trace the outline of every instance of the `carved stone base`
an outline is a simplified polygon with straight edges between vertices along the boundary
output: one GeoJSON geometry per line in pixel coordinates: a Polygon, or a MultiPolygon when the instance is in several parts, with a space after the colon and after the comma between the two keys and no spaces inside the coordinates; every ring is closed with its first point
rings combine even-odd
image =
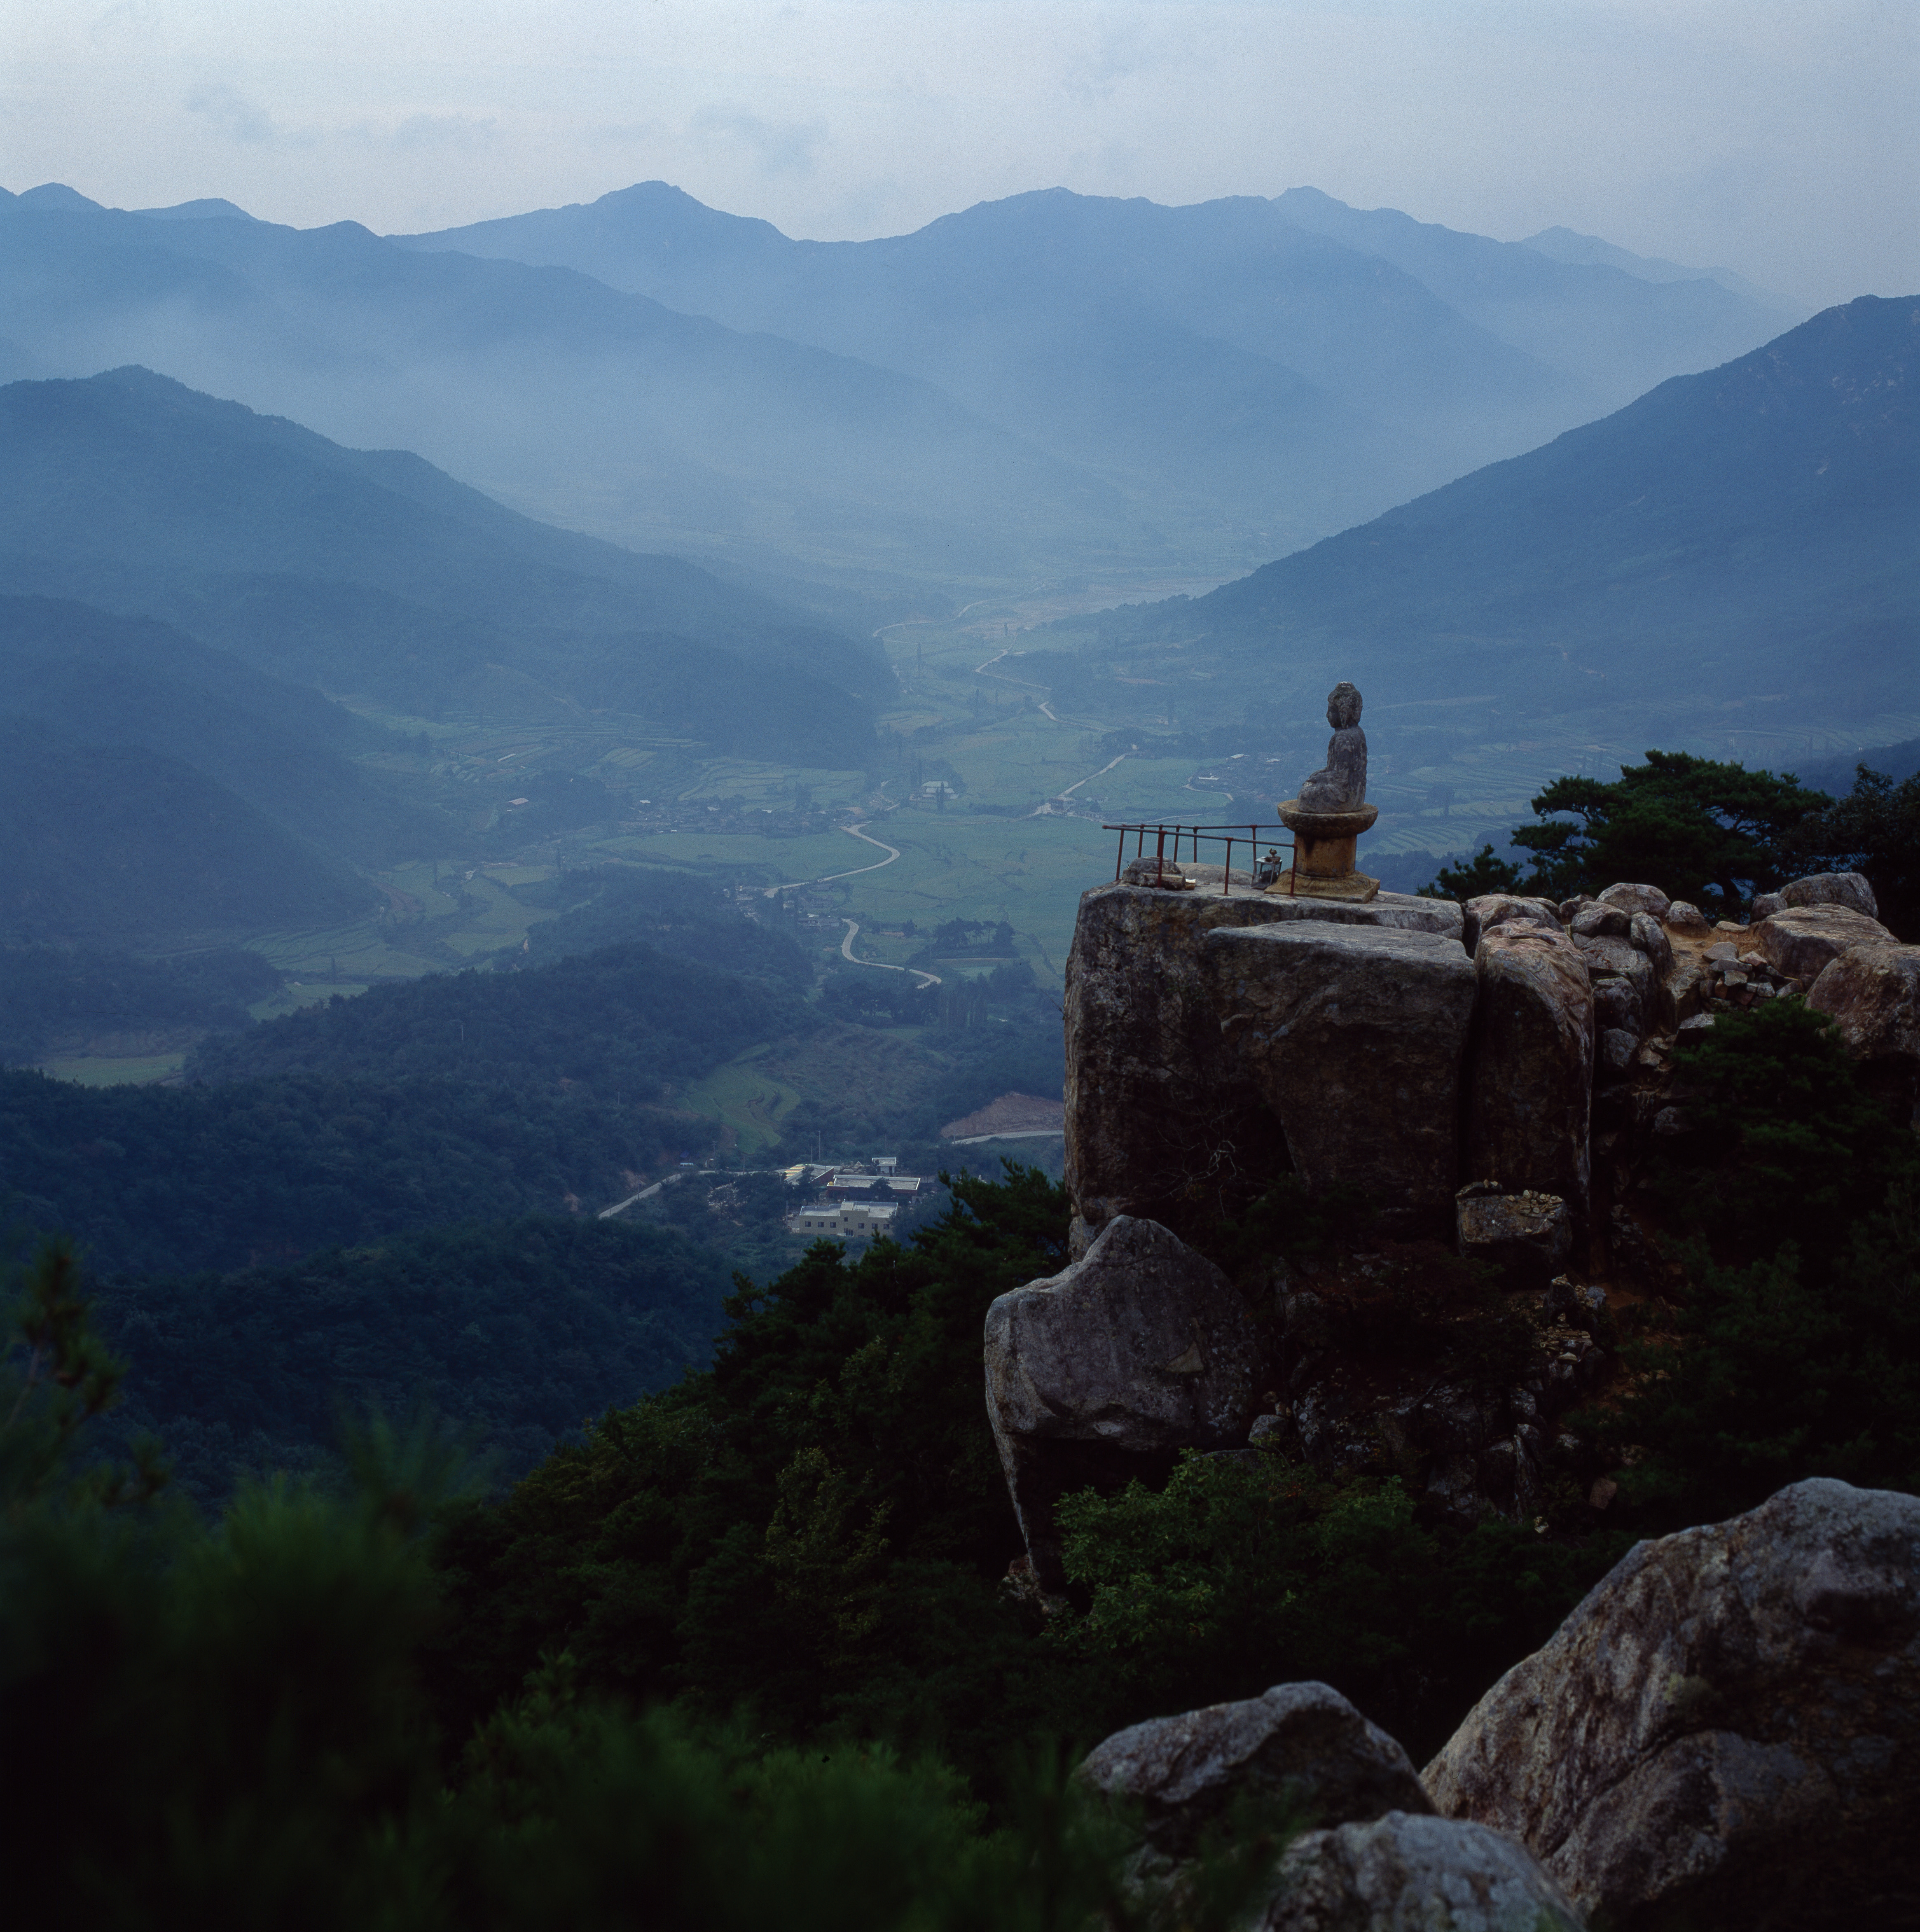
{"type": "Polygon", "coordinates": [[[1378,881],[1360,873],[1356,868],[1357,838],[1372,826],[1378,817],[1378,808],[1366,803],[1346,812],[1318,812],[1304,809],[1296,799],[1282,802],[1277,808],[1280,820],[1294,834],[1296,862],[1293,871],[1268,890],[1296,896],[1365,902],[1372,899],[1378,890],[1378,881]]]}
{"type": "Polygon", "coordinates": [[[1265,889],[1270,892],[1282,896],[1291,896],[1301,899],[1314,898],[1362,903],[1372,900],[1379,889],[1379,880],[1354,871],[1336,879],[1304,873],[1285,874],[1278,883],[1265,889]]]}

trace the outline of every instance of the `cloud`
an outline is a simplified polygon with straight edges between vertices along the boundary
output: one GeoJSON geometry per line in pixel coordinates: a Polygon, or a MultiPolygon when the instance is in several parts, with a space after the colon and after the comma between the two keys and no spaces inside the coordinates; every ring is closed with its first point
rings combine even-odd
{"type": "Polygon", "coordinates": [[[249,100],[225,82],[212,82],[195,87],[185,98],[186,111],[206,121],[228,140],[244,145],[266,145],[285,142],[290,138],[266,110],[249,100]]]}
{"type": "Polygon", "coordinates": [[[761,174],[770,176],[804,176],[813,172],[819,151],[828,138],[824,122],[773,122],[737,105],[721,104],[701,109],[692,117],[688,129],[696,135],[716,140],[732,140],[743,144],[754,154],[761,174]]]}
{"type": "Polygon", "coordinates": [[[496,124],[493,117],[475,118],[458,114],[435,115],[418,112],[398,124],[390,138],[392,147],[398,150],[441,150],[472,151],[490,146],[497,136],[496,124]]]}

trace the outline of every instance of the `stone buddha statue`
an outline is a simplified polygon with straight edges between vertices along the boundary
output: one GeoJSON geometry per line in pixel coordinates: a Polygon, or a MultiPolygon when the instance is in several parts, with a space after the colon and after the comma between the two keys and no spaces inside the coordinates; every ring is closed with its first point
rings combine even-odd
{"type": "Polygon", "coordinates": [[[1316,814],[1358,811],[1366,802],[1367,748],[1365,735],[1359,726],[1363,704],[1360,694],[1351,682],[1342,681],[1330,693],[1326,713],[1333,730],[1324,766],[1307,777],[1301,784],[1297,802],[1302,810],[1316,814]]]}
{"type": "Polygon", "coordinates": [[[1303,781],[1298,798],[1279,803],[1279,818],[1295,836],[1294,862],[1281,879],[1264,890],[1298,897],[1370,902],[1378,891],[1378,881],[1357,871],[1357,840],[1378,820],[1378,809],[1366,802],[1367,745],[1360,724],[1361,695],[1352,683],[1342,681],[1329,694],[1327,716],[1333,730],[1325,766],[1303,781]]]}

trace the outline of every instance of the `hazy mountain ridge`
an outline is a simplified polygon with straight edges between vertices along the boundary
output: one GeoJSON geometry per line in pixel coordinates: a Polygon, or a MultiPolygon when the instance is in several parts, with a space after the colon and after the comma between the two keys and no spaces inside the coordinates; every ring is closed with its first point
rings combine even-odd
{"type": "Polygon", "coordinates": [[[228,218],[168,221],[26,197],[0,206],[0,330],[58,367],[80,371],[137,362],[347,441],[414,449],[518,503],[652,548],[733,546],[748,562],[770,558],[770,536],[802,556],[830,529],[877,564],[925,556],[953,570],[1019,569],[1025,533],[1036,526],[1078,539],[1112,538],[1127,526],[1124,505],[1109,486],[982,421],[929,384],[776,337],[746,334],[566,271],[406,250],[350,222],[307,232],[228,218]]]}
{"type": "Polygon", "coordinates": [[[656,181],[580,203],[398,240],[410,247],[566,266],[744,328],[772,328],[936,381],[980,413],[1139,488],[1188,494],[1279,542],[1540,442],[1680,370],[1708,366],[1764,340],[1781,318],[1743,295],[1706,278],[1666,287],[1610,266],[1568,266],[1534,249],[1417,223],[1390,209],[1360,212],[1309,189],[1175,208],[1048,190],[976,206],[904,236],[858,243],[791,241],[766,222],[720,213],[656,181]]]}
{"type": "MultiPolygon", "coordinates": [[[[1526,455],[1494,465],[1199,598],[1105,614],[1094,654],[1178,640],[1183,675],[1198,661],[1289,688],[1296,708],[1331,673],[1390,686],[1398,700],[1439,699],[1573,709],[1807,692],[1829,708],[1892,709],[1920,700],[1920,557],[1912,538],[1920,517],[1920,454],[1908,374],[1920,341],[1920,299],[1865,298],[1824,312],[1759,350],[1706,374],[1672,379],[1618,412],[1526,455]]],[[[1214,701],[1198,686],[1185,704],[1197,716],[1214,701]]],[[[1100,680],[1088,658],[1083,703],[1100,680]]]]}
{"type": "Polygon", "coordinates": [[[526,702],[597,706],[658,717],[663,728],[772,756],[800,748],[857,759],[870,737],[872,705],[892,680],[878,651],[676,559],[643,556],[518,517],[405,452],[352,452],[308,431],[135,368],[80,381],[14,385],[0,391],[0,424],[11,458],[0,482],[0,586],[76,596],[116,609],[162,614],[278,676],[430,714],[487,692],[496,708],[500,665],[532,680],[526,702]]]}

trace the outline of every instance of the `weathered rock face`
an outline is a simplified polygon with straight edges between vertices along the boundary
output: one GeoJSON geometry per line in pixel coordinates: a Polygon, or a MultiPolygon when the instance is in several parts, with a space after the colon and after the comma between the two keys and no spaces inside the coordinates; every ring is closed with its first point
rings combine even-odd
{"type": "Polygon", "coordinates": [[[1391,1811],[1430,1814],[1432,1808],[1403,1748],[1329,1687],[1318,1682],[1281,1684],[1255,1699],[1208,1707],[1131,1726],[1108,1738],[1087,1756],[1077,1775],[1108,1798],[1136,1808],[1149,1846],[1174,1861],[1192,1856],[1204,1830],[1244,1795],[1271,1801],[1276,1812],[1306,1813],[1322,1825],[1376,1820],[1391,1811]]]}
{"type": "Polygon", "coordinates": [[[1876,920],[1878,914],[1877,904],[1870,882],[1861,873],[1847,872],[1814,874],[1794,880],[1782,888],[1779,896],[1785,906],[1798,908],[1823,904],[1844,906],[1876,920]]]}
{"type": "Polygon", "coordinates": [[[1809,1006],[1838,1022],[1849,1054],[1866,1066],[1895,1101],[1904,1096],[1910,1109],[1920,1096],[1920,946],[1888,944],[1856,946],[1831,961],[1821,971],[1807,996],[1809,1006]]]}
{"type": "Polygon", "coordinates": [[[988,1310],[985,1335],[986,1395],[995,1439],[1037,1582],[1054,1594],[1065,1587],[1052,1512],[1059,1496],[1114,1470],[1114,1459],[1169,1454],[1181,1447],[1221,1448],[1244,1443],[1254,1410],[1258,1352],[1246,1304],[1220,1271],[1157,1223],[1122,1216],[1109,1222],[1084,1257],[1061,1273],[999,1297],[988,1310]]]}
{"type": "Polygon", "coordinates": [[[1621,908],[1630,914],[1645,914],[1659,921],[1666,916],[1672,902],[1661,890],[1650,885],[1622,882],[1608,886],[1598,896],[1600,904],[1621,908]]]}
{"type": "Polygon", "coordinates": [[[1362,1189],[1378,1203],[1384,1225],[1412,1231],[1448,1223],[1458,1166],[1461,1078],[1476,989],[1474,968],[1456,942],[1436,934],[1302,920],[1210,933],[1204,950],[1222,1042],[1248,1070],[1282,1130],[1292,1165],[1310,1189],[1341,1183],[1362,1189]]]}
{"type": "MultiPolygon", "coordinates": [[[[1207,936],[1217,930],[1298,922],[1457,935],[1462,918],[1451,903],[1382,892],[1365,905],[1290,900],[1281,895],[1202,890],[1179,893],[1115,885],[1084,894],[1066,973],[1066,1175],[1076,1205],[1076,1252],[1114,1214],[1146,1215],[1177,1227],[1258,1193],[1290,1164],[1284,1135],[1244,1054],[1222,1034],[1216,978],[1202,963],[1207,936]]],[[[1210,868],[1189,868],[1203,880],[1210,868]]]]}
{"type": "Polygon", "coordinates": [[[1440,1811],[1521,1838],[1583,1912],[1603,1909],[1622,1930],[1672,1921],[1783,1928],[1895,1923],[1920,1899],[1920,1834],[1912,1831],[1912,1794],[1920,1788],[1920,1498],[1816,1479],[1793,1485],[1745,1516],[1638,1545],[1574,1612],[1548,1645],[1501,1678],[1423,1774],[1440,1811]]]}
{"type": "Polygon", "coordinates": [[[1680,933],[1690,938],[1704,936],[1712,929],[1702,912],[1689,902],[1671,902],[1662,922],[1670,931],[1680,933]]]}
{"type": "MultiPolygon", "coordinates": [[[[1658,1016],[1660,983],[1652,962],[1625,937],[1581,934],[1579,919],[1574,922],[1573,943],[1586,963],[1598,1010],[1598,1023],[1603,1030],[1610,1025],[1633,1034],[1636,1042],[1654,1031],[1658,1016]]],[[[1609,912],[1631,927],[1629,916],[1610,908],[1609,912]]]]}
{"type": "Polygon", "coordinates": [[[1564,1892],[1523,1846],[1496,1832],[1470,1823],[1396,1811],[1377,1821],[1310,1832],[1294,1841],[1282,1863],[1276,1894],[1253,1924],[1262,1932],[1582,1932],[1581,1918],[1564,1892]]]}
{"type": "Polygon", "coordinates": [[[1856,944],[1893,944],[1893,935],[1875,920],[1849,907],[1829,903],[1784,910],[1766,918],[1754,930],[1760,951],[1770,965],[1803,984],[1810,985],[1828,962],[1856,944]]]}
{"type": "Polygon", "coordinates": [[[1478,991],[1469,1056],[1466,1118],[1466,1172],[1470,1180],[1492,1181],[1509,1192],[1532,1188],[1566,1200],[1579,1230],[1585,1229],[1589,1189],[1588,1131],[1595,1028],[1592,989],[1585,959],[1558,928],[1516,920],[1483,929],[1473,960],[1478,991]]]}
{"type": "Polygon", "coordinates": [[[1457,1237],[1462,1254],[1502,1268],[1514,1286],[1544,1288],[1565,1266],[1573,1246],[1573,1219],[1564,1200],[1558,1196],[1533,1191],[1509,1193],[1484,1183],[1474,1183],[1460,1190],[1456,1204],[1457,1237]]]}
{"type": "Polygon", "coordinates": [[[1518,923],[1540,926],[1556,932],[1564,930],[1555,905],[1544,899],[1504,894],[1483,895],[1466,902],[1462,941],[1469,956],[1475,953],[1481,933],[1509,924],[1518,923]]]}

